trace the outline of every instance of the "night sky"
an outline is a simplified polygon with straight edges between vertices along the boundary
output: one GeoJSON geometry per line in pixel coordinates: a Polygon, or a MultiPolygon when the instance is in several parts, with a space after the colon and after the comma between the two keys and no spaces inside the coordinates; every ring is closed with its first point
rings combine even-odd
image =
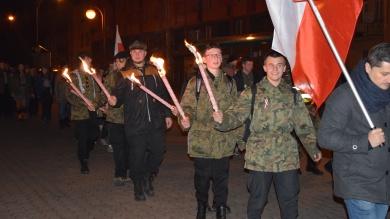
{"type": "MultiPolygon", "coordinates": [[[[32,60],[33,49],[36,44],[36,33],[35,29],[36,23],[35,21],[37,0],[0,0],[0,14],[1,18],[0,23],[0,60],[3,60],[13,65],[19,63],[31,64],[32,60]],[[10,23],[7,19],[8,14],[13,14],[16,18],[14,22],[10,23]]],[[[59,26],[66,26],[66,17],[70,10],[71,5],[77,2],[76,0],[39,0],[41,3],[39,9],[39,44],[49,49],[55,42],[55,36],[59,26]]]]}

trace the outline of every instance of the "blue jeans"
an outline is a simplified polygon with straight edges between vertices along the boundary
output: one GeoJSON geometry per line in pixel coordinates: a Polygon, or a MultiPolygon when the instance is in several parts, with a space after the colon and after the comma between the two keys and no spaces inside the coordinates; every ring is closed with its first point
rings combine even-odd
{"type": "Polygon", "coordinates": [[[366,201],[354,199],[347,199],[343,201],[345,202],[348,213],[349,218],[352,219],[385,219],[387,214],[388,208],[389,206],[385,204],[378,203],[374,203],[366,201]]]}

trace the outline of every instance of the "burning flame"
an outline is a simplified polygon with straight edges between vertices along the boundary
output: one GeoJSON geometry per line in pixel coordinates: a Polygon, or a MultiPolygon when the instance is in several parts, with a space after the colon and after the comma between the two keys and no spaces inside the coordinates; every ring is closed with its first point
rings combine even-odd
{"type": "Polygon", "coordinates": [[[62,74],[62,78],[63,76],[70,84],[72,81],[68,73],[68,68],[65,68],[62,74]]]}
{"type": "Polygon", "coordinates": [[[78,58],[81,60],[83,67],[84,71],[91,75],[96,73],[95,69],[92,68],[91,70],[90,68],[86,62],[80,57],[78,58]]]}
{"type": "Polygon", "coordinates": [[[133,83],[134,82],[138,84],[141,84],[139,80],[134,76],[134,73],[129,77],[129,81],[130,79],[133,83]]]}
{"type": "Polygon", "coordinates": [[[165,76],[166,72],[164,68],[164,59],[155,57],[151,55],[150,60],[153,64],[154,65],[156,66],[159,72],[159,74],[161,77],[165,76]]]}
{"type": "Polygon", "coordinates": [[[195,46],[189,43],[185,40],[184,39],[185,46],[188,48],[190,52],[194,54],[195,58],[197,64],[202,64],[203,62],[202,57],[198,51],[197,50],[195,46]]]}

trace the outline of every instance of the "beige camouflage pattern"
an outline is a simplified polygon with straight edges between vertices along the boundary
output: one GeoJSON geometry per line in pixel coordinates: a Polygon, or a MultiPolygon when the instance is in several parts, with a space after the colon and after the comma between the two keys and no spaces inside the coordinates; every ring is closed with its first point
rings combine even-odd
{"type": "MultiPolygon", "coordinates": [[[[196,99],[196,77],[193,77],[188,83],[181,101],[181,105],[184,111],[190,118],[191,124],[188,135],[188,153],[190,157],[207,158],[211,158],[218,159],[232,155],[235,145],[238,136],[233,131],[227,132],[223,132],[219,131],[214,128],[214,121],[212,116],[213,110],[206,90],[202,80],[202,84],[198,102],[196,99]]],[[[209,79],[211,87],[219,107],[222,111],[227,109],[234,102],[237,97],[237,91],[234,80],[230,81],[221,71],[214,81],[210,78],[209,79]]]]}
{"type": "MultiPolygon", "coordinates": [[[[124,105],[122,105],[118,108],[112,107],[113,106],[108,106],[108,108],[106,112],[106,121],[108,122],[120,124],[124,124],[124,105]]],[[[105,79],[104,83],[109,92],[111,93],[115,87],[120,77],[123,77],[121,72],[119,71],[111,71],[105,78],[105,79]]]]}
{"type": "MultiPolygon", "coordinates": [[[[271,85],[265,77],[261,82],[257,84],[257,90],[252,123],[250,127],[251,133],[246,146],[245,163],[245,168],[251,170],[269,172],[280,172],[299,168],[299,158],[298,145],[296,140],[291,133],[294,129],[303,144],[309,155],[313,158],[319,151],[316,145],[316,134],[308,111],[300,95],[295,95],[292,91],[291,87],[283,79],[277,88],[271,85]],[[294,102],[294,94],[296,97],[296,102],[294,102]]],[[[223,123],[216,127],[221,130],[228,130],[241,125],[250,114],[251,101],[252,93],[250,88],[246,88],[240,96],[236,103],[225,112],[223,118],[223,123]]]]}
{"type": "MultiPolygon", "coordinates": [[[[84,96],[91,101],[94,105],[97,110],[103,103],[103,101],[106,101],[102,94],[100,88],[89,74],[79,70],[74,70],[69,75],[72,81],[78,89],[82,92],[80,85],[79,80],[76,73],[79,72],[81,83],[85,90],[84,96]]],[[[74,94],[70,92],[70,88],[67,89],[65,94],[68,101],[71,105],[71,120],[81,120],[88,119],[89,117],[88,109],[83,100],[74,94]]]]}

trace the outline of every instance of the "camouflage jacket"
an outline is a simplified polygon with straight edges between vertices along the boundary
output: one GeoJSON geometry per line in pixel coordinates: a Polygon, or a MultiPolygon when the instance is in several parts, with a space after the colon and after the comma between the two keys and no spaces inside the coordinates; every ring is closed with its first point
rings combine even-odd
{"type": "MultiPolygon", "coordinates": [[[[118,108],[113,107],[109,105],[106,114],[106,121],[109,122],[113,123],[122,124],[124,123],[124,106],[122,105],[118,108]]],[[[115,88],[117,83],[122,76],[123,78],[121,71],[111,71],[105,78],[105,79],[104,83],[109,92],[112,93],[115,88]]]]}
{"type": "MultiPolygon", "coordinates": [[[[237,138],[230,132],[223,132],[219,131],[214,128],[214,121],[212,116],[213,110],[209,97],[202,80],[197,80],[201,83],[198,101],[196,93],[197,77],[201,78],[200,76],[196,76],[191,78],[182,97],[181,104],[185,113],[190,117],[191,125],[188,135],[188,153],[191,157],[210,158],[214,158],[218,159],[223,157],[232,156],[237,138]]],[[[210,84],[219,107],[222,111],[227,109],[234,102],[237,97],[237,90],[234,80],[229,80],[221,70],[219,76],[215,77],[214,81],[209,77],[210,84]]]]}
{"type": "MultiPolygon", "coordinates": [[[[103,97],[99,87],[91,76],[84,72],[79,70],[74,70],[69,75],[72,81],[75,85],[85,96],[88,99],[94,104],[96,109],[103,104],[102,104],[105,100],[103,97]]],[[[71,92],[70,91],[70,87],[67,89],[65,94],[68,101],[71,105],[71,120],[83,120],[89,118],[89,113],[87,107],[82,99],[71,92]]]]}
{"type": "MultiPolygon", "coordinates": [[[[255,100],[253,116],[250,128],[251,132],[246,146],[245,163],[245,168],[251,170],[269,172],[280,172],[299,168],[299,160],[298,145],[296,140],[291,134],[294,129],[308,153],[313,158],[319,151],[316,145],[316,134],[308,111],[301,97],[292,91],[292,87],[282,80],[280,84],[276,87],[270,84],[268,79],[264,78],[257,86],[257,91],[255,100]]],[[[251,100],[252,94],[251,89],[247,88],[240,96],[236,103],[225,112],[223,118],[223,123],[216,127],[221,130],[228,130],[236,127],[244,122],[250,115],[251,100]]]]}

